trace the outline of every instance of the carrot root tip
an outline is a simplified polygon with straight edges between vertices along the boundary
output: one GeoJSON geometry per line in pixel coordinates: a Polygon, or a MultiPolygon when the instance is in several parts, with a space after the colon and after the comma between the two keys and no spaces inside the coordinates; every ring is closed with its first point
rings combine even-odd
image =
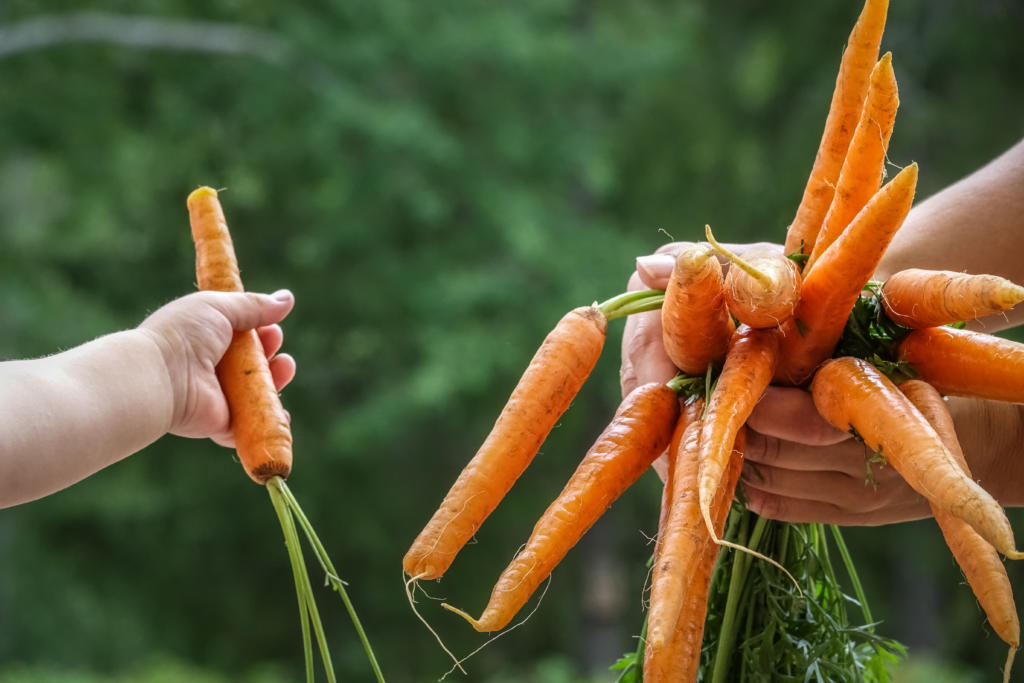
{"type": "Polygon", "coordinates": [[[466,612],[447,603],[442,603],[441,607],[456,614],[461,617],[473,626],[473,628],[479,632],[483,632],[487,631],[479,621],[466,612]]]}
{"type": "MultiPolygon", "coordinates": [[[[414,598],[414,590],[422,575],[419,574],[404,581],[405,592],[411,608],[415,615],[435,638],[443,650],[452,660],[455,663],[452,670],[457,669],[466,674],[465,669],[461,666],[461,662],[444,643],[440,636],[420,613],[415,606],[416,602],[414,598]]],[[[403,579],[405,575],[403,572],[403,579]]]]}
{"type": "Polygon", "coordinates": [[[1003,683],[1009,683],[1012,667],[1019,644],[1010,644],[1009,650],[1003,672],[1003,683]]]}

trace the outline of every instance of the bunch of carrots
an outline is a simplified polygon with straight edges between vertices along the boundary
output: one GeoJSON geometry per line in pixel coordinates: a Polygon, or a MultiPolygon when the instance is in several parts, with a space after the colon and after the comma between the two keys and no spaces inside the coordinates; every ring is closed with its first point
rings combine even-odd
{"type": "MultiPolygon", "coordinates": [[[[1021,637],[1011,587],[1000,557],[1022,558],[1001,505],[970,475],[942,396],[958,395],[1024,403],[1024,345],[963,329],[961,322],[1006,310],[1024,299],[1024,288],[995,276],[916,270],[901,271],[883,284],[870,279],[912,206],[918,174],[917,164],[909,164],[884,184],[888,145],[899,101],[891,54],[878,55],[888,7],[888,0],[866,0],[844,50],[825,128],[806,188],[786,237],[785,251],[735,255],[717,243],[708,227],[706,240],[681,249],[667,289],[635,292],[568,313],[542,343],[486,439],[403,558],[407,584],[440,577],[528,465],[593,368],[601,352],[610,319],[661,308],[664,348],[680,372],[670,383],[642,385],[629,394],[498,581],[479,619],[446,604],[479,631],[503,630],[569,550],[616,499],[657,458],[667,451],[669,466],[652,569],[649,613],[630,680],[691,682],[698,679],[712,578],[723,544],[774,562],[786,562],[786,551],[774,560],[743,546],[766,534],[764,520],[757,520],[756,532],[730,536],[737,484],[743,460],[745,422],[769,383],[807,387],[824,419],[855,436],[929,500],[935,519],[994,630],[1010,646],[1003,677],[1006,681],[1021,637]]],[[[704,680],[726,680],[731,639],[719,637],[716,653],[704,652],[704,680]]],[[[732,583],[743,583],[750,559],[732,561],[732,583]]],[[[799,545],[784,528],[782,545],[799,545]]],[[[870,623],[861,588],[853,576],[863,610],[870,623]]],[[[803,531],[802,547],[818,543],[803,531]]],[[[834,529],[844,560],[849,557],[834,529]]]]}
{"type": "MultiPolygon", "coordinates": [[[[298,530],[302,530],[326,576],[326,581],[341,597],[362,643],[376,680],[383,683],[383,675],[358,616],[341,580],[324,547],[285,481],[292,468],[292,438],[289,419],[276,390],[262,345],[255,330],[235,331],[231,344],[215,370],[228,403],[237,453],[243,468],[253,481],[266,487],[282,528],[296,585],[307,683],[314,682],[312,636],[316,638],[327,680],[333,683],[336,678],[326,638],[303,556],[298,530]]],[[[188,196],[187,203],[196,256],[197,283],[201,290],[244,292],[231,236],[215,189],[201,186],[188,196]]]]}

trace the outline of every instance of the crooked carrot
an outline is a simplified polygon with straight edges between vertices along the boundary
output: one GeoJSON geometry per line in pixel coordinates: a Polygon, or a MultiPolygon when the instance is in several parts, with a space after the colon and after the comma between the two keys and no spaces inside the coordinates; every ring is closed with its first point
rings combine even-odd
{"type": "Polygon", "coordinates": [[[901,325],[912,328],[937,327],[960,321],[966,321],[1007,310],[1024,300],[1024,287],[998,276],[918,269],[907,269],[894,274],[884,283],[881,293],[883,305],[888,316],[901,325]]]}

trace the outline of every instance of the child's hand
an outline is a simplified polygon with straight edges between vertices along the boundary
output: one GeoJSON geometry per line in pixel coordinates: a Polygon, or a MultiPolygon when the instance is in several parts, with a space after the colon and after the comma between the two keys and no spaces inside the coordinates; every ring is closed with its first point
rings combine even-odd
{"type": "Polygon", "coordinates": [[[138,329],[154,339],[162,352],[173,393],[173,415],[169,432],[181,436],[200,438],[209,437],[219,444],[231,447],[235,444],[231,435],[229,409],[215,373],[215,368],[228,347],[234,331],[256,329],[268,359],[275,386],[279,391],[293,379],[295,372],[295,361],[289,354],[277,354],[283,340],[283,332],[276,323],[281,322],[294,306],[294,298],[290,291],[280,290],[272,295],[249,293],[199,292],[182,297],[163,306],[144,320],[138,329]]]}

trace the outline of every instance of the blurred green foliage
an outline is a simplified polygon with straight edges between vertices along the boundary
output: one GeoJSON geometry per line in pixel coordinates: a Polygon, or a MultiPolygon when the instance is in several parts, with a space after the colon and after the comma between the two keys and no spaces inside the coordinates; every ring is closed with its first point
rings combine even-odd
{"type": "MultiPolygon", "coordinates": [[[[5,0],[0,7],[0,359],[43,355],[139,322],[147,312],[195,288],[184,196],[199,184],[219,186],[248,288],[291,287],[299,303],[286,323],[286,348],[298,359],[299,375],[282,397],[295,423],[296,467],[291,483],[342,573],[391,681],[436,680],[450,664],[405,602],[399,567],[404,550],[484,435],[539,340],[564,310],[621,292],[636,257],[670,239],[696,239],[707,221],[725,241],[782,240],[815,152],[842,47],[860,3],[531,0],[515,3],[330,0],[294,4],[229,0],[100,0],[84,15],[74,0],[5,0]]],[[[302,665],[292,583],[279,530],[266,494],[248,481],[228,452],[209,443],[166,437],[143,452],[55,496],[0,513],[0,681],[298,680],[302,665]]],[[[923,197],[978,167],[1024,135],[1020,40],[1024,11],[1013,0],[897,0],[893,4],[883,49],[893,50],[902,103],[889,157],[896,167],[919,161],[923,197]]],[[[658,512],[658,484],[651,474],[625,496],[556,573],[543,605],[530,621],[471,660],[470,679],[560,681],[601,675],[639,631],[645,567],[658,512]]],[[[891,528],[850,530],[849,539],[885,633],[992,679],[1005,656],[931,524],[920,522],[891,528]]],[[[425,588],[475,612],[491,584],[617,404],[617,324],[594,376],[528,472],[441,583],[425,588]]],[[[321,603],[343,680],[368,680],[369,673],[343,610],[325,590],[321,603]]],[[[468,653],[483,640],[427,599],[418,605],[457,653],[468,653]]]]}

